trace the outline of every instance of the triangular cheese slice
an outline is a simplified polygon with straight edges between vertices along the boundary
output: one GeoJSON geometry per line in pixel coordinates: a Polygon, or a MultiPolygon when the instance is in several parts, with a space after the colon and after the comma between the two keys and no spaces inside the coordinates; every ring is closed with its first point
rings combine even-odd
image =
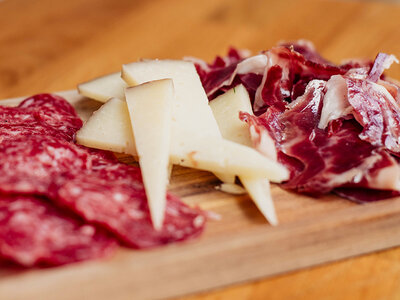
{"type": "Polygon", "coordinates": [[[78,90],[80,94],[84,96],[101,102],[105,102],[111,98],[118,98],[122,100],[124,99],[124,92],[127,85],[124,80],[122,80],[120,72],[118,72],[99,77],[92,80],[78,85],[78,90]]]}
{"type": "MultiPolygon", "coordinates": [[[[173,123],[173,134],[179,134],[179,129],[184,121],[184,126],[185,130],[191,132],[197,136],[222,137],[217,123],[208,104],[208,99],[196,70],[192,62],[172,60],[145,60],[145,61],[133,63],[123,66],[121,75],[126,82],[131,86],[143,83],[148,81],[166,78],[173,78],[176,94],[176,102],[174,106],[174,117],[177,121],[173,123]]],[[[236,177],[231,174],[224,174],[216,172],[215,174],[222,182],[233,183],[236,177]]]]}
{"type": "Polygon", "coordinates": [[[127,107],[126,102],[117,98],[112,98],[103,105],[96,111],[92,115],[86,122],[82,128],[76,133],[76,137],[77,143],[88,147],[133,155],[133,156],[137,156],[134,138],[127,107]]]}
{"type": "Polygon", "coordinates": [[[174,94],[173,84],[171,79],[164,79],[150,82],[134,87],[126,89],[125,94],[126,101],[135,138],[136,150],[138,154],[141,171],[150,212],[154,228],[158,230],[161,229],[163,223],[166,204],[166,193],[168,181],[169,169],[169,158],[171,135],[172,106],[174,94]]]}
{"type": "MultiPolygon", "coordinates": [[[[170,159],[172,163],[213,172],[233,175],[240,174],[250,176],[262,176],[278,182],[287,179],[288,173],[284,167],[274,161],[265,157],[252,148],[223,139],[217,131],[207,125],[210,122],[218,126],[208,104],[208,100],[203,89],[195,68],[192,63],[181,61],[146,61],[124,66],[123,78],[131,78],[129,82],[133,84],[172,77],[174,83],[175,95],[173,109],[170,159]],[[131,76],[138,77],[136,82],[131,76]]],[[[117,131],[125,128],[117,122],[113,122],[114,127],[108,130],[117,131]]],[[[124,148],[123,142],[122,145],[111,145],[117,149],[124,148]]],[[[125,133],[124,135],[127,139],[131,139],[131,134],[125,133]]],[[[103,118],[115,118],[115,115],[110,115],[103,118]]],[[[98,143],[92,139],[93,145],[98,143]]],[[[84,144],[90,147],[89,143],[84,144]]],[[[96,122],[100,122],[98,118],[96,122]]],[[[127,141],[125,143],[132,143],[127,141]]]]}
{"type": "MultiPolygon", "coordinates": [[[[252,114],[251,102],[247,91],[243,85],[239,85],[234,88],[219,96],[210,102],[210,106],[216,119],[223,137],[227,139],[243,145],[251,146],[252,144],[248,126],[247,124],[239,119],[239,112],[242,111],[252,114]]],[[[267,178],[252,176],[239,175],[239,178],[260,211],[270,223],[272,225],[277,225],[278,222],[270,190],[270,184],[267,178]]]]}

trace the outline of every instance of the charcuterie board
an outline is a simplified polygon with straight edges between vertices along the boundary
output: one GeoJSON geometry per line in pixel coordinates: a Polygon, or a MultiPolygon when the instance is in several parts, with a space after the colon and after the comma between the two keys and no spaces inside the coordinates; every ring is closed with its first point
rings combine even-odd
{"type": "MultiPolygon", "coordinates": [[[[397,233],[400,228],[400,198],[362,205],[355,204],[332,195],[315,198],[288,192],[275,185],[272,189],[280,225],[273,228],[267,223],[247,195],[230,195],[217,190],[218,179],[210,173],[179,167],[174,167],[169,191],[181,197],[188,205],[197,205],[218,215],[220,220],[210,220],[203,235],[197,239],[152,250],[135,251],[128,249],[122,249],[114,256],[106,260],[93,261],[55,268],[23,270],[3,265],[0,270],[0,299],[128,299],[168,298],[274,275],[400,245],[400,237],[397,233]]],[[[82,119],[86,119],[102,104],[80,96],[74,90],[58,93],[72,103],[82,119]]],[[[1,105],[16,105],[22,98],[1,101],[1,105]]],[[[120,159],[127,163],[134,163],[130,157],[124,156],[120,159]]]]}

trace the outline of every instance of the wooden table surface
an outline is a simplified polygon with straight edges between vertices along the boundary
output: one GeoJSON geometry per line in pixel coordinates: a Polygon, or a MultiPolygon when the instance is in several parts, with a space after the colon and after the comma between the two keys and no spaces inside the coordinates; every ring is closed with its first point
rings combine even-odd
{"type": "MultiPolygon", "coordinates": [[[[255,52],[273,46],[277,41],[304,38],[312,40],[323,55],[336,62],[348,57],[374,57],[379,50],[400,55],[400,5],[369,2],[341,2],[309,0],[305,1],[287,0],[276,1],[212,0],[180,0],[150,1],[128,0],[119,1],[107,0],[74,0],[64,1],[42,0],[2,0],[0,6],[0,99],[42,92],[72,89],[78,83],[99,75],[119,70],[121,64],[143,58],[179,58],[189,55],[211,60],[216,54],[223,54],[230,45],[249,49],[255,52]]],[[[400,248],[385,251],[259,281],[183,298],[187,300],[238,299],[400,299],[400,248]]],[[[391,76],[400,79],[400,68],[396,66],[389,71],[391,76]]]]}

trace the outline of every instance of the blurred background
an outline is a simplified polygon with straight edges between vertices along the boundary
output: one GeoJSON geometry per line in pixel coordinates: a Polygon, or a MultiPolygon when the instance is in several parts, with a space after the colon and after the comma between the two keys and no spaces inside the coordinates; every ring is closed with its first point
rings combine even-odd
{"type": "MultiPolygon", "coordinates": [[[[142,58],[180,58],[189,54],[210,61],[218,54],[224,54],[229,46],[249,49],[256,52],[270,48],[280,40],[310,39],[325,57],[335,62],[352,57],[374,57],[379,50],[400,55],[400,7],[394,3],[366,1],[283,0],[279,1],[245,0],[157,0],[151,1],[129,0],[73,0],[65,1],[43,0],[3,0],[0,4],[0,98],[24,95],[36,92],[71,89],[79,82],[110,72],[119,70],[122,64],[142,58]]],[[[399,67],[391,68],[391,76],[400,77],[399,67]]]]}

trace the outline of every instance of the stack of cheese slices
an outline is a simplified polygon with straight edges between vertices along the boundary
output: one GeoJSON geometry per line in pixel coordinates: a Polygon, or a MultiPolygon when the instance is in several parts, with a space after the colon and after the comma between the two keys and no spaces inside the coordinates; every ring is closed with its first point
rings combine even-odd
{"type": "Polygon", "coordinates": [[[259,209],[273,226],[278,222],[271,197],[269,182],[280,182],[288,179],[288,171],[272,158],[263,155],[253,149],[248,125],[238,119],[239,111],[252,112],[250,100],[245,88],[240,85],[213,100],[209,103],[194,65],[190,62],[175,60],[147,60],[124,65],[121,73],[110,74],[79,85],[78,90],[82,95],[106,103],[97,110],[77,133],[76,138],[78,143],[89,147],[127,154],[137,157],[140,165],[152,220],[155,229],[161,229],[163,222],[166,199],[166,191],[171,168],[174,164],[213,172],[223,182],[222,187],[225,191],[237,192],[241,190],[234,182],[237,176],[259,209]]]}

